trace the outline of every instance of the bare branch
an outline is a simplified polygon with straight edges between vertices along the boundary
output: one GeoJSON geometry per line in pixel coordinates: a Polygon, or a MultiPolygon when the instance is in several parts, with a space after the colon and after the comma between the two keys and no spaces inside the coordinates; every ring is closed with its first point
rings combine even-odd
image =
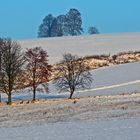
{"type": "Polygon", "coordinates": [[[60,92],[65,91],[69,91],[70,93],[70,98],[71,98],[75,90],[80,89],[82,89],[89,88],[92,82],[92,76],[90,72],[88,67],[85,64],[83,59],[78,57],[79,56],[69,54],[65,54],[63,57],[63,60],[57,66],[55,70],[56,72],[56,79],[55,77],[54,84],[55,84],[57,89],[59,89],[60,92]]]}

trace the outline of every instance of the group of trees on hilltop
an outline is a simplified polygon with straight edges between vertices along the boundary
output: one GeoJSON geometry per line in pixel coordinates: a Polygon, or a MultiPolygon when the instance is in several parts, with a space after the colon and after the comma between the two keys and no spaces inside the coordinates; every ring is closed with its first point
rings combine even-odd
{"type": "MultiPolygon", "coordinates": [[[[49,14],[44,18],[42,23],[39,27],[38,33],[38,37],[51,37],[66,36],[68,35],[73,36],[80,35],[84,32],[82,26],[82,20],[81,13],[76,9],[70,9],[68,13],[65,15],[60,15],[56,17],[55,17],[51,14],[49,14]]],[[[88,32],[90,34],[98,34],[99,32],[96,27],[89,27],[88,32]]]]}
{"type": "MultiPolygon", "coordinates": [[[[8,98],[8,104],[12,104],[12,93],[18,90],[28,87],[32,87],[33,91],[33,102],[36,98],[36,94],[37,88],[41,83],[44,86],[46,91],[48,91],[48,82],[50,78],[52,71],[52,67],[48,62],[48,56],[47,52],[40,47],[30,48],[32,49],[27,49],[26,52],[22,52],[21,47],[17,42],[7,38],[0,38],[0,96],[2,92],[3,93],[7,94],[8,98]]],[[[85,65],[84,60],[84,59],[78,57],[78,56],[70,54],[65,54],[62,61],[54,67],[55,75],[54,77],[52,77],[54,83],[61,93],[61,91],[66,91],[70,92],[70,96],[69,98],[71,99],[73,94],[76,89],[82,89],[90,87],[90,85],[92,81],[91,73],[89,71],[89,67],[85,65]]]]}

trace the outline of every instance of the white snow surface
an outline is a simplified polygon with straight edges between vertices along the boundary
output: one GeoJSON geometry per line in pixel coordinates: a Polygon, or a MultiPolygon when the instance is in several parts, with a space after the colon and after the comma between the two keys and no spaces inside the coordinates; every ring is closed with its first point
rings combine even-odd
{"type": "Polygon", "coordinates": [[[139,140],[140,138],[140,119],[128,119],[124,120],[114,120],[106,121],[86,122],[75,122],[63,123],[59,123],[43,125],[33,125],[28,127],[10,128],[1,128],[0,131],[0,139],[3,140],[139,140]]]}
{"type": "MultiPolygon", "coordinates": [[[[106,95],[113,95],[125,93],[140,92],[140,76],[139,72],[140,68],[140,62],[134,62],[136,63],[131,63],[119,65],[114,65],[114,66],[97,69],[92,71],[93,81],[93,82],[90,89],[80,90],[75,92],[73,97],[77,97],[94,96],[101,95],[99,96],[106,95]]],[[[59,93],[54,84],[50,83],[49,84],[49,93],[43,92],[37,92],[37,98],[61,98],[68,97],[69,95],[69,93],[59,93]]],[[[30,91],[27,89],[23,90],[22,90],[13,94],[13,100],[27,100],[32,99],[32,91],[28,92],[30,91]]],[[[2,96],[2,99],[6,101],[7,99],[7,97],[4,93],[2,96]]]]}
{"type": "Polygon", "coordinates": [[[93,98],[95,97],[86,98],[82,98],[78,99],[76,104],[73,103],[74,100],[59,99],[54,101],[50,100],[47,100],[43,103],[28,104],[24,105],[10,106],[2,106],[0,109],[0,140],[21,140],[25,139],[28,140],[32,139],[37,140],[72,140],[70,139],[79,140],[124,140],[139,140],[140,135],[139,130],[140,132],[140,94],[135,94],[131,95],[126,95],[108,96],[93,98]]]}
{"type": "Polygon", "coordinates": [[[60,59],[62,59],[62,55],[66,53],[70,53],[78,55],[84,57],[82,56],[87,56],[101,54],[115,54],[120,52],[129,51],[139,51],[140,49],[140,33],[119,33],[117,34],[103,34],[87,36],[83,36],[65,37],[43,38],[27,40],[19,40],[19,42],[24,49],[26,48],[30,48],[34,47],[39,46],[43,47],[48,52],[50,63],[54,63],[59,62],[60,59]]]}
{"type": "MultiPolygon", "coordinates": [[[[101,116],[101,114],[118,114],[123,113],[127,115],[127,111],[134,116],[136,115],[132,113],[139,114],[139,108],[135,106],[131,108],[131,103],[129,107],[132,109],[122,110],[121,108],[118,110],[114,108],[112,111],[108,112],[110,110],[99,110],[99,118],[96,120],[89,120],[77,121],[80,116],[82,119],[82,115],[79,114],[73,117],[73,114],[68,114],[71,116],[70,121],[66,122],[61,121],[56,123],[49,123],[39,124],[25,125],[17,127],[19,122],[15,119],[15,120],[10,119],[7,123],[11,124],[11,126],[13,122],[17,122],[16,127],[10,127],[6,127],[0,128],[0,140],[40,140],[140,140],[140,120],[139,115],[136,117],[117,118],[113,119],[104,120],[104,116],[101,116]]],[[[24,49],[33,47],[37,46],[41,46],[47,50],[49,57],[50,63],[55,63],[62,59],[62,54],[67,53],[71,53],[76,54],[80,56],[92,55],[97,54],[115,54],[119,52],[130,51],[140,51],[140,33],[122,33],[120,34],[111,34],[87,36],[70,37],[54,38],[47,38],[28,40],[23,40],[19,41],[24,49]]],[[[140,76],[139,72],[140,68],[140,62],[134,63],[114,66],[106,68],[101,68],[92,72],[94,81],[91,87],[91,89],[83,91],[77,92],[73,95],[76,97],[81,96],[112,95],[122,93],[129,93],[136,91],[140,91],[140,82],[139,84],[140,76]]],[[[37,93],[37,98],[68,97],[67,93],[58,94],[58,91],[54,87],[54,85],[50,84],[50,94],[41,93],[37,93]]],[[[11,107],[14,111],[15,108],[16,114],[20,113],[19,114],[19,118],[21,117],[26,118],[27,112],[32,113],[30,107],[33,107],[34,118],[41,115],[39,111],[35,110],[34,109],[33,105],[29,105],[29,110],[24,111],[24,107],[22,112],[16,111],[16,107],[11,107]]],[[[31,99],[33,94],[29,94],[28,91],[23,91],[24,94],[14,94],[13,96],[14,100],[21,99],[31,99]]],[[[92,117],[95,111],[91,112],[90,111],[86,113],[82,111],[83,117],[88,118],[88,116],[92,117]]],[[[38,104],[36,107],[42,106],[41,110],[45,110],[47,108],[43,108],[44,104],[38,104]]],[[[7,107],[5,108],[1,108],[1,112],[11,108],[7,107]]],[[[137,104],[139,105],[139,98],[135,98],[137,104]]],[[[13,115],[11,113],[10,116],[2,116],[3,118],[7,118],[13,115]]],[[[0,122],[3,126],[7,125],[3,122],[0,122]]],[[[87,107],[84,103],[83,105],[83,109],[87,107]]],[[[5,100],[8,98],[4,95],[3,98],[5,100]]],[[[132,99],[127,99],[130,104],[132,99]]],[[[53,105],[54,109],[58,107],[56,102],[56,107],[53,105]]],[[[63,104],[62,107],[67,106],[67,104],[63,104]]],[[[60,106],[59,111],[61,111],[61,104],[60,106]]],[[[92,110],[92,106],[88,107],[92,110]]],[[[63,117],[66,118],[65,114],[63,117]]],[[[98,111],[95,112],[98,114],[98,111]]],[[[77,106],[80,104],[76,104],[77,106]]],[[[26,108],[28,108],[27,104],[26,108]]],[[[54,117],[56,120],[58,119],[54,117]]]]}

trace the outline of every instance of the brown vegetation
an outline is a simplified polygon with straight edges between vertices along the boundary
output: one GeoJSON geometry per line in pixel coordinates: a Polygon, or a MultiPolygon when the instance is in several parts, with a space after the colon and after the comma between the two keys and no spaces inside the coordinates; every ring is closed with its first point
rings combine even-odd
{"type": "Polygon", "coordinates": [[[105,54],[101,55],[97,55],[89,56],[84,57],[84,60],[87,65],[92,69],[96,69],[102,67],[114,65],[128,63],[136,62],[140,61],[140,51],[134,51],[136,52],[130,51],[128,52],[122,52],[115,55],[113,55],[111,56],[110,54],[106,55],[105,54]]]}

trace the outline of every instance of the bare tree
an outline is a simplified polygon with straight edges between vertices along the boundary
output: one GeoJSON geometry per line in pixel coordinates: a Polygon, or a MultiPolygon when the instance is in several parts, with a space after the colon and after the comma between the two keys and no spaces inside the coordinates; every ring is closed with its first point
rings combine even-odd
{"type": "Polygon", "coordinates": [[[47,82],[48,82],[51,70],[51,65],[48,64],[48,57],[47,52],[40,47],[34,47],[36,48],[28,49],[25,55],[27,62],[27,74],[26,79],[28,80],[29,86],[32,86],[33,88],[33,102],[36,98],[36,93],[37,87],[38,85],[43,83],[43,86],[44,84],[46,91],[47,89],[47,82]]]}
{"type": "Polygon", "coordinates": [[[21,48],[19,44],[17,42],[13,41],[10,39],[1,39],[2,42],[0,46],[1,58],[1,66],[0,81],[1,85],[0,86],[0,91],[6,93],[8,96],[8,104],[11,104],[12,102],[12,92],[20,87],[22,83],[21,84],[20,78],[23,67],[25,60],[24,61],[24,56],[21,52],[21,48]]]}
{"type": "Polygon", "coordinates": [[[68,91],[70,92],[70,96],[68,97],[71,99],[76,89],[82,89],[89,88],[92,82],[92,76],[89,70],[90,70],[88,66],[85,64],[83,59],[78,57],[78,56],[70,54],[67,54],[63,55],[63,60],[57,66],[55,70],[56,72],[56,79],[55,77],[54,83],[61,93],[63,91],[68,91]]]}

